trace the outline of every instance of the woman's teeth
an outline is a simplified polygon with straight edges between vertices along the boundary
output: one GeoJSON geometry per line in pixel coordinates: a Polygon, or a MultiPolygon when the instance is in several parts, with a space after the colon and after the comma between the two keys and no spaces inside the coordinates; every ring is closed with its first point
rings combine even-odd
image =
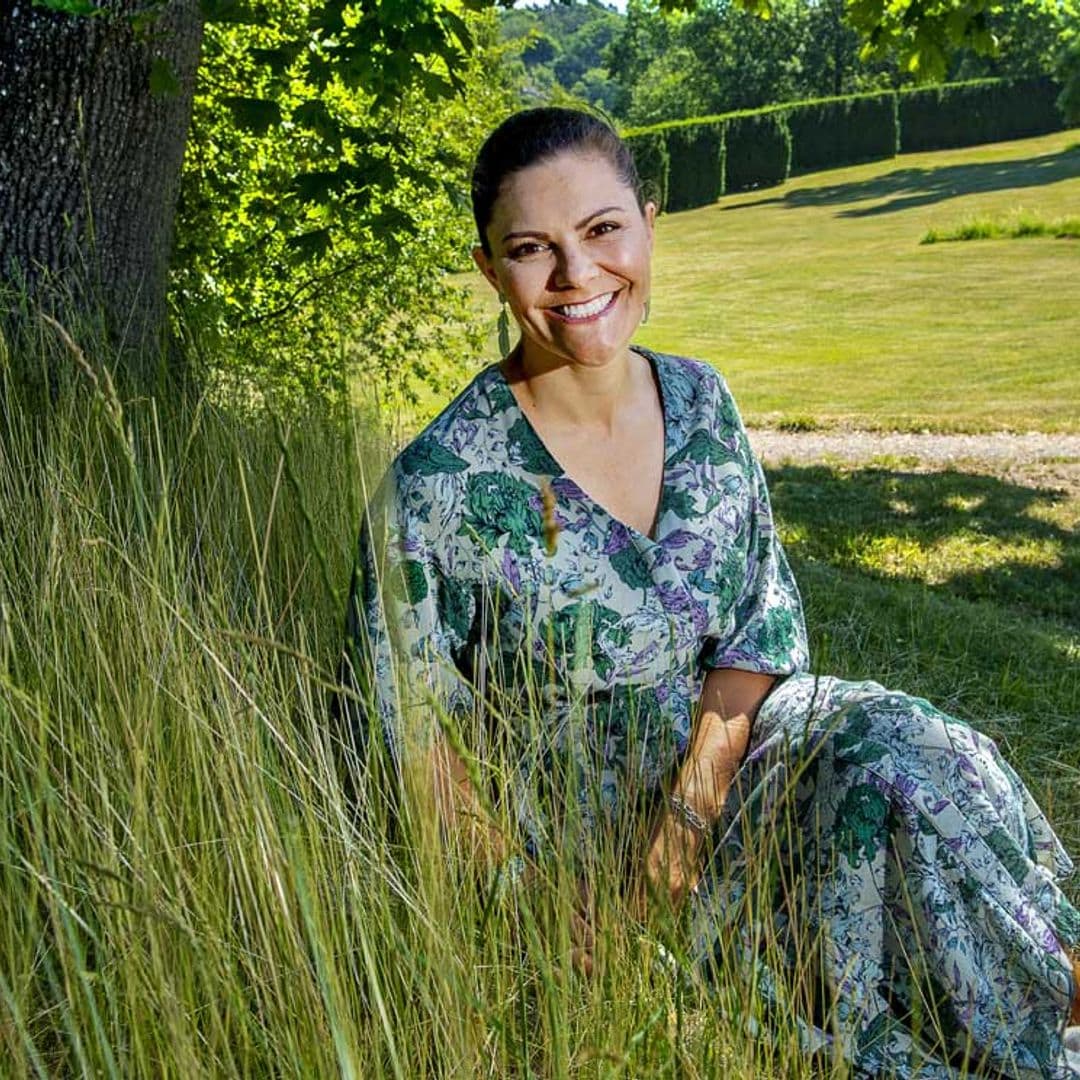
{"type": "Polygon", "coordinates": [[[587,318],[599,313],[606,308],[614,296],[613,291],[597,297],[590,301],[582,304],[574,305],[556,306],[553,310],[567,318],[587,318]]]}

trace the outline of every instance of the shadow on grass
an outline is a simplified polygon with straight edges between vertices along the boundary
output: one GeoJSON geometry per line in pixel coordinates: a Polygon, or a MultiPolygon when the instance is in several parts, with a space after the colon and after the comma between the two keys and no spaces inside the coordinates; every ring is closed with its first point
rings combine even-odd
{"type": "Polygon", "coordinates": [[[855,570],[873,579],[918,581],[936,593],[1000,604],[1005,612],[1052,619],[1080,632],[1080,531],[1049,519],[1068,499],[1058,491],[1028,487],[984,475],[959,472],[915,473],[879,468],[853,470],[791,465],[767,470],[777,517],[788,537],[787,547],[799,561],[817,561],[855,570]]]}
{"type": "Polygon", "coordinates": [[[838,216],[852,218],[876,216],[935,203],[955,197],[977,193],[1037,187],[1080,176],[1080,144],[1059,152],[1023,159],[923,168],[903,168],[865,180],[793,190],[784,195],[723,207],[726,211],[777,203],[792,208],[816,207],[875,201],[875,205],[839,210],[838,216]]]}

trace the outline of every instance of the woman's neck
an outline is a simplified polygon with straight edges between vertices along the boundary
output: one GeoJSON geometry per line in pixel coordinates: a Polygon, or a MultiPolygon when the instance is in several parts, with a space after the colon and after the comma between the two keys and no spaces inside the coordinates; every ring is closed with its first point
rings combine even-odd
{"type": "Polygon", "coordinates": [[[632,401],[639,388],[641,375],[640,358],[628,348],[608,361],[594,366],[555,358],[547,359],[525,354],[520,341],[503,364],[504,375],[527,410],[542,416],[547,423],[562,426],[593,427],[610,433],[621,409],[632,401]]]}

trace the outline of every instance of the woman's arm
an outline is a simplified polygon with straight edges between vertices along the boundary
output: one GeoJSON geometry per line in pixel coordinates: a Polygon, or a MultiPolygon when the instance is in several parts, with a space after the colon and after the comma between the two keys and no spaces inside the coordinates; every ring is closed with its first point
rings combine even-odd
{"type": "Polygon", "coordinates": [[[501,865],[507,855],[505,839],[483,805],[469,774],[466,764],[444,737],[439,737],[431,747],[422,766],[423,772],[419,779],[422,786],[429,785],[434,799],[435,816],[445,842],[456,849],[478,868],[492,868],[501,865]]]}
{"type": "Polygon", "coordinates": [[[692,734],[691,745],[672,786],[671,799],[663,809],[649,841],[644,863],[645,888],[637,901],[643,910],[656,902],[676,909],[696,883],[702,847],[712,826],[719,817],[732,780],[746,752],[753,721],[760,706],[774,684],[776,677],[741,670],[720,668],[708,671],[704,684],[697,721],[692,734]],[[672,803],[687,808],[683,813],[673,808],[672,803]]]}

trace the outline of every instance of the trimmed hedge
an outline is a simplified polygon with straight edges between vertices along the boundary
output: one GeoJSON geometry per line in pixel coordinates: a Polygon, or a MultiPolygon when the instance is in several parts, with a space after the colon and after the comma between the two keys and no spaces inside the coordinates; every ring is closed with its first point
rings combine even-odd
{"type": "Polygon", "coordinates": [[[723,167],[724,121],[708,121],[668,127],[666,133],[669,164],[667,210],[676,211],[711,204],[724,193],[723,167]]]}
{"type": "Polygon", "coordinates": [[[792,172],[802,172],[893,157],[898,153],[899,137],[897,95],[892,91],[870,95],[855,95],[798,103],[787,112],[792,144],[792,172]]]}
{"type": "Polygon", "coordinates": [[[792,170],[802,172],[891,157],[900,152],[951,148],[1049,133],[1066,126],[1055,104],[1059,89],[1049,77],[1018,80],[981,80],[916,90],[853,95],[666,123],[624,132],[643,179],[649,183],[661,209],[676,211],[710,204],[723,194],[783,182],[792,170]]]}
{"type": "Polygon", "coordinates": [[[723,161],[724,191],[730,193],[782,183],[789,176],[792,154],[792,139],[783,110],[768,111],[758,111],[732,116],[726,120],[723,161]]]}
{"type": "Polygon", "coordinates": [[[1048,76],[1018,80],[981,80],[899,92],[899,110],[901,147],[904,152],[952,148],[1044,134],[1063,129],[1064,123],[1055,103],[1060,88],[1048,76]]]}
{"type": "Polygon", "coordinates": [[[645,197],[656,202],[659,213],[667,209],[670,159],[665,132],[655,132],[628,136],[625,140],[632,153],[639,176],[642,181],[645,197]]]}

